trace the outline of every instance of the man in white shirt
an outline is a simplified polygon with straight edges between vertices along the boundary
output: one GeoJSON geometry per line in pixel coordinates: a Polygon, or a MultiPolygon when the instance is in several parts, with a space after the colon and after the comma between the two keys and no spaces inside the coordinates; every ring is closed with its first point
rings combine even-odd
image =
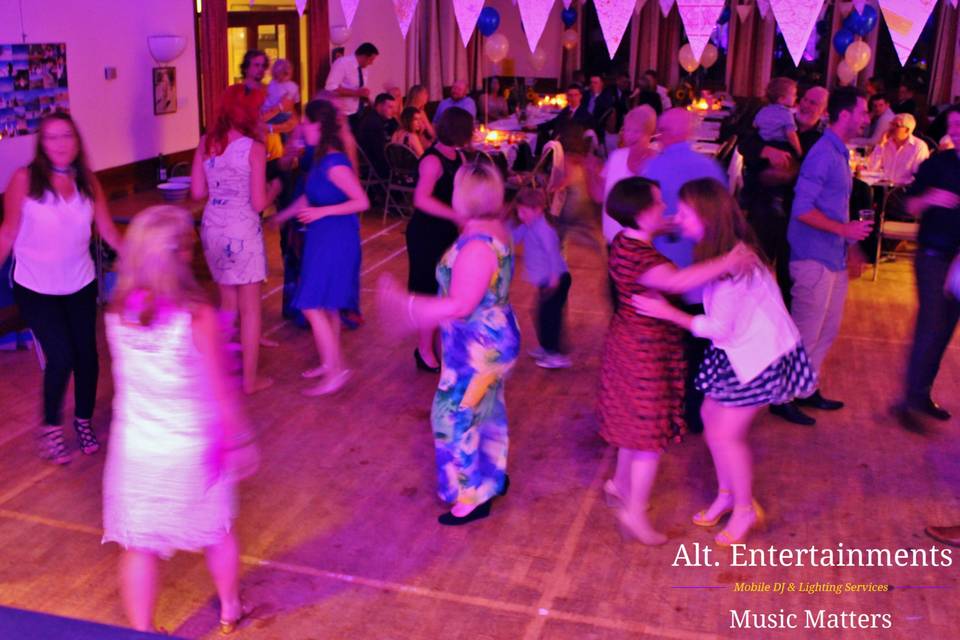
{"type": "Polygon", "coordinates": [[[925,142],[912,135],[916,125],[915,117],[907,113],[895,115],[883,140],[874,150],[868,160],[869,167],[876,171],[882,171],[883,177],[897,185],[903,185],[912,182],[919,165],[930,156],[929,148],[925,142]]]}
{"type": "Polygon", "coordinates": [[[865,137],[854,138],[850,143],[856,147],[864,147],[868,151],[880,144],[887,133],[891,122],[896,115],[892,110],[886,96],[882,94],[874,94],[869,98],[870,123],[865,137]]]}
{"type": "Polygon", "coordinates": [[[379,54],[378,49],[371,43],[365,42],[356,49],[353,55],[341,57],[332,63],[324,88],[338,96],[337,104],[340,110],[351,119],[351,123],[355,122],[361,109],[361,102],[368,102],[370,94],[367,69],[372,64],[379,54]]]}
{"type": "Polygon", "coordinates": [[[457,107],[466,111],[476,118],[477,109],[474,100],[467,95],[468,91],[467,83],[461,80],[456,80],[451,84],[450,97],[444,99],[439,104],[433,119],[434,124],[438,123],[441,115],[447,109],[451,107],[457,107]]]}

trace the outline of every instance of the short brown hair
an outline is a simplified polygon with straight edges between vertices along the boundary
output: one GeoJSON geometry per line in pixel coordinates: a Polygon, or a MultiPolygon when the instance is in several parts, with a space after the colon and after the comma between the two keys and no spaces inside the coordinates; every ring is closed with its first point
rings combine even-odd
{"type": "Polygon", "coordinates": [[[530,187],[524,187],[519,190],[513,200],[513,204],[517,207],[522,206],[541,210],[545,209],[547,202],[546,194],[542,189],[530,187]]]}
{"type": "Polygon", "coordinates": [[[474,118],[469,112],[458,107],[451,107],[442,112],[436,126],[436,132],[438,141],[450,147],[462,147],[468,144],[472,139],[474,127],[474,118]]]}
{"type": "Polygon", "coordinates": [[[679,199],[696,211],[704,227],[703,239],[694,247],[694,261],[700,262],[712,259],[728,253],[739,243],[744,243],[756,252],[758,256],[764,256],[759,249],[753,232],[736,201],[723,184],[713,178],[704,178],[687,182],[680,190],[679,199]]]}
{"type": "Polygon", "coordinates": [[[766,88],[766,99],[772,104],[776,103],[782,98],[789,93],[790,89],[796,89],[797,85],[796,81],[792,79],[784,77],[775,77],[770,80],[766,88]]]}
{"type": "Polygon", "coordinates": [[[619,181],[614,185],[607,197],[605,205],[607,215],[624,228],[638,229],[636,218],[639,213],[651,207],[654,202],[655,189],[659,189],[659,183],[650,179],[638,177],[631,177],[619,181]]]}

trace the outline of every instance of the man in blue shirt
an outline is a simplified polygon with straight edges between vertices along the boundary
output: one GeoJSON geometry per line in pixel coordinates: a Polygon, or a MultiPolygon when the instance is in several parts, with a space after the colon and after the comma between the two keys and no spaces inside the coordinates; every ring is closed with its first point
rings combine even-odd
{"type": "Polygon", "coordinates": [[[457,107],[469,112],[475,119],[477,111],[476,105],[473,99],[467,95],[468,91],[467,83],[460,80],[456,80],[451,84],[450,97],[443,99],[438,106],[433,119],[434,124],[438,123],[441,115],[447,109],[451,107],[457,107]]]}
{"type": "MultiPolygon", "coordinates": [[[[851,87],[841,87],[831,94],[828,103],[829,126],[821,138],[810,150],[802,163],[793,201],[788,229],[788,239],[791,251],[790,274],[793,282],[791,312],[801,334],[804,346],[818,375],[828,352],[838,334],[848,285],[847,264],[848,247],[867,237],[872,229],[872,222],[851,221],[849,213],[852,179],[846,142],[862,133],[869,120],[866,101],[862,93],[851,87]]],[[[836,410],[844,407],[842,402],[824,398],[819,390],[807,399],[799,400],[798,404],[826,410],[836,410]]],[[[771,409],[778,415],[785,411],[797,411],[795,407],[787,405],[771,409]]]]}

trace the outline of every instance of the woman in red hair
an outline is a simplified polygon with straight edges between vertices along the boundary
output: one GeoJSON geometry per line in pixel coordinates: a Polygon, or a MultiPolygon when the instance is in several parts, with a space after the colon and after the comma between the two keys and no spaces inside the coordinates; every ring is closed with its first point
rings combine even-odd
{"type": "Polygon", "coordinates": [[[266,185],[266,152],[262,141],[260,116],[255,93],[246,92],[243,85],[233,85],[225,92],[210,132],[201,139],[193,163],[191,189],[194,200],[209,197],[203,215],[200,233],[205,257],[213,278],[220,288],[220,310],[227,315],[232,326],[239,314],[243,365],[243,391],[249,394],[268,387],[273,381],[257,376],[261,322],[261,286],[266,277],[266,259],[260,214],[276,197],[280,190],[279,181],[266,185]]]}

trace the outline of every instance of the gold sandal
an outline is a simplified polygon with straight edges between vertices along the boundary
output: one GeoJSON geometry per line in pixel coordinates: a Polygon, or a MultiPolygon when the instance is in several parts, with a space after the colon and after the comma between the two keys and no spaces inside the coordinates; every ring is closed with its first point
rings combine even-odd
{"type": "MultiPolygon", "coordinates": [[[[692,518],[692,523],[697,526],[707,528],[715,526],[719,523],[721,519],[733,511],[732,504],[730,507],[723,509],[714,519],[707,519],[706,516],[707,510],[698,511],[692,518]]],[[[733,493],[730,490],[722,488],[718,490],[718,495],[729,495],[733,493]]]]}

